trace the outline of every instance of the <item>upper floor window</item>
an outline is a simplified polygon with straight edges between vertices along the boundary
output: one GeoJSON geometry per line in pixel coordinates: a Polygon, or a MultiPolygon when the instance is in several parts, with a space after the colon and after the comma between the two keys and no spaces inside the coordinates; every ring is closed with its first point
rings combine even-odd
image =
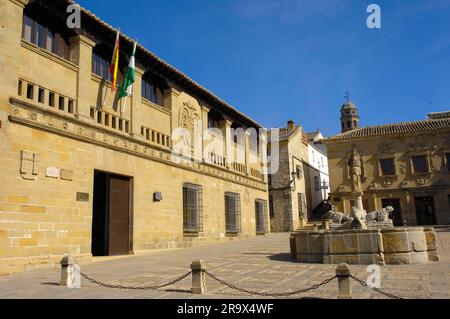
{"type": "Polygon", "coordinates": [[[415,156],[412,156],[411,159],[412,164],[414,173],[427,173],[429,170],[428,161],[428,157],[425,155],[419,155],[415,156]]]}
{"type": "Polygon", "coordinates": [[[386,158],[384,159],[380,159],[379,161],[381,173],[382,176],[391,176],[396,175],[395,163],[393,158],[386,158]]]}
{"type": "Polygon", "coordinates": [[[51,28],[34,19],[27,15],[23,15],[23,20],[22,37],[23,39],[36,45],[65,59],[70,60],[70,46],[65,38],[61,34],[56,32],[51,28]]]}
{"type": "Polygon", "coordinates": [[[210,129],[214,128],[217,129],[221,129],[222,125],[222,123],[224,120],[223,116],[219,113],[213,110],[210,110],[208,113],[208,128],[210,129]]]}
{"type": "Polygon", "coordinates": [[[164,91],[169,88],[169,86],[166,80],[158,76],[151,71],[147,71],[144,75],[142,79],[142,97],[147,100],[159,106],[164,107],[164,102],[165,98],[164,91]]]}
{"type": "Polygon", "coordinates": [[[142,82],[142,97],[143,97],[149,101],[154,102],[152,103],[158,104],[157,94],[155,85],[151,82],[143,79],[142,82]]]}
{"type": "Polygon", "coordinates": [[[92,73],[93,73],[97,75],[103,79],[109,81],[111,81],[111,75],[109,71],[109,62],[103,57],[97,53],[93,51],[92,60],[92,73]]]}

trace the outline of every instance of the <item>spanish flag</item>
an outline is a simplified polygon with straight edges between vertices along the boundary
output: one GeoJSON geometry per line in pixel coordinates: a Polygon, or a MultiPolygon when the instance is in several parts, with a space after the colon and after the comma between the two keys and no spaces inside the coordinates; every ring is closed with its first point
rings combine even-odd
{"type": "Polygon", "coordinates": [[[120,32],[118,31],[117,33],[115,45],[112,60],[110,65],[109,72],[111,74],[112,80],[111,92],[114,92],[116,87],[118,71],[119,59],[120,38],[120,32]]]}

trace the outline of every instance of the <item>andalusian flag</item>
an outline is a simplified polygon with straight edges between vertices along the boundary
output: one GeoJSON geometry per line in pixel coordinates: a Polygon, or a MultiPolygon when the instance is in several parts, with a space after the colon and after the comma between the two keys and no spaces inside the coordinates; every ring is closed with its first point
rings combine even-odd
{"type": "Polygon", "coordinates": [[[114,92],[117,81],[118,70],[119,62],[119,58],[120,38],[120,33],[118,30],[117,35],[114,50],[112,60],[111,62],[109,71],[112,77],[112,84],[111,91],[114,92]]]}
{"type": "MultiPolygon", "coordinates": [[[[137,44],[135,41],[132,54],[130,59],[128,68],[121,90],[119,94],[119,99],[125,98],[131,96],[132,94],[133,88],[133,84],[135,81],[135,56],[137,44]]],[[[126,104],[126,98],[123,103],[122,112],[123,113],[125,112],[126,104]]]]}

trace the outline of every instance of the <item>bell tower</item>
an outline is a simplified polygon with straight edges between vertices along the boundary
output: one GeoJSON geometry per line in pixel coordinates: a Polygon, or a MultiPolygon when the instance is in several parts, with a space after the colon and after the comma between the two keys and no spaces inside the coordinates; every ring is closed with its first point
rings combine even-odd
{"type": "Polygon", "coordinates": [[[346,103],[342,105],[341,110],[341,129],[342,133],[353,130],[359,128],[359,115],[358,110],[355,104],[350,101],[349,96],[349,92],[346,92],[346,103]]]}

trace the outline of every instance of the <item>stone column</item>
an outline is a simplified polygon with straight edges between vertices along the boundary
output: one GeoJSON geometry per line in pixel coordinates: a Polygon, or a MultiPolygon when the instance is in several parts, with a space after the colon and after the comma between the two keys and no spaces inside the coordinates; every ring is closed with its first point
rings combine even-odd
{"type": "Polygon", "coordinates": [[[165,96],[165,107],[171,110],[171,145],[174,145],[173,137],[173,131],[178,128],[179,128],[179,114],[178,97],[180,96],[181,92],[174,88],[170,88],[170,89],[165,90],[164,94],[165,96]]]}
{"type": "Polygon", "coordinates": [[[95,102],[88,99],[87,93],[92,89],[91,73],[92,75],[92,53],[95,42],[82,35],[78,35],[70,38],[71,48],[71,59],[79,68],[77,76],[77,94],[76,99],[77,99],[75,111],[75,117],[82,121],[90,122],[94,120],[90,116],[90,109],[95,102]]]}
{"type": "Polygon", "coordinates": [[[131,126],[130,135],[133,136],[140,134],[142,124],[140,116],[139,117],[140,112],[142,96],[142,77],[145,72],[140,67],[135,67],[135,81],[133,85],[133,94],[131,100],[131,105],[130,109],[131,115],[131,126]]]}
{"type": "Polygon", "coordinates": [[[245,161],[246,171],[246,175],[250,175],[250,132],[246,131],[245,132],[245,161]]]}
{"type": "Polygon", "coordinates": [[[205,134],[207,133],[208,129],[208,118],[209,108],[205,106],[201,105],[201,110],[202,130],[202,161],[205,162],[206,158],[207,158],[204,153],[206,147],[205,134]]]}
{"type": "Polygon", "coordinates": [[[226,159],[227,157],[227,161],[226,165],[229,169],[234,159],[234,156],[232,147],[231,134],[231,129],[232,121],[226,119],[223,123],[223,127],[224,133],[223,131],[224,141],[224,152],[226,159]]]}

